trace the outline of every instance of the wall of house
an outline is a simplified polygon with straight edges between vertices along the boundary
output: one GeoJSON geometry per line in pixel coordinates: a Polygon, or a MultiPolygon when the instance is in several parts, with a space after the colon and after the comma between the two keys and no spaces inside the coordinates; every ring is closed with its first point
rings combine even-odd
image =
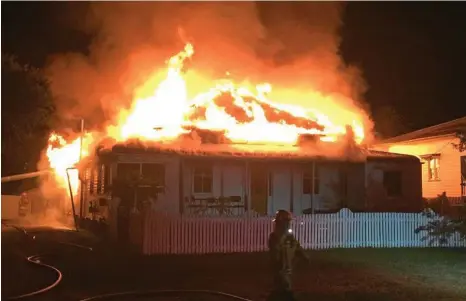
{"type": "Polygon", "coordinates": [[[356,163],[351,163],[347,164],[344,170],[346,170],[346,190],[345,207],[349,208],[352,212],[358,212],[365,211],[367,206],[366,201],[366,162],[360,162],[356,163]]]}
{"type": "Polygon", "coordinates": [[[421,165],[419,162],[405,160],[387,159],[380,159],[374,160],[368,159],[366,166],[366,207],[368,211],[391,212],[419,212],[423,207],[422,196],[421,165]],[[384,177],[388,177],[389,172],[399,173],[400,177],[400,192],[395,194],[390,195],[387,191],[387,185],[384,177]]]}
{"type": "MultiPolygon", "coordinates": [[[[264,165],[264,171],[268,176],[266,213],[271,216],[279,209],[291,210],[296,215],[302,214],[303,210],[311,208],[314,203],[315,210],[338,210],[343,205],[339,194],[340,184],[339,179],[341,163],[320,163],[316,169],[316,177],[319,187],[318,192],[311,198],[310,194],[303,194],[303,172],[312,173],[312,163],[304,164],[285,162],[271,162],[264,165]]],[[[185,159],[183,165],[183,191],[185,212],[192,211],[188,204],[189,199],[195,198],[194,207],[198,206],[202,203],[196,199],[211,197],[217,198],[221,196],[241,196],[241,207],[233,210],[233,215],[242,214],[251,207],[250,200],[250,176],[246,161],[241,159],[227,160],[213,160],[185,159]],[[195,166],[212,166],[212,193],[193,193],[193,174],[195,166]]],[[[350,188],[348,198],[352,200],[356,198],[362,202],[364,198],[364,167],[361,163],[362,171],[359,175],[361,179],[357,181],[353,174],[352,180],[360,183],[361,189],[350,188]]],[[[215,209],[204,213],[216,215],[215,209]]]]}
{"type": "Polygon", "coordinates": [[[328,163],[318,162],[316,165],[315,173],[317,181],[316,186],[318,185],[318,192],[313,195],[309,194],[303,194],[303,175],[305,172],[312,173],[312,163],[305,165],[306,166],[300,165],[295,169],[294,178],[294,213],[297,214],[301,214],[303,210],[310,208],[314,205],[314,209],[318,211],[325,210],[331,210],[341,208],[342,201],[339,192],[340,185],[339,178],[339,167],[342,165],[338,163],[328,163]]]}
{"type": "Polygon", "coordinates": [[[420,157],[425,155],[438,153],[440,154],[439,165],[439,180],[429,180],[428,175],[428,164],[423,159],[422,170],[422,183],[423,197],[428,198],[433,198],[444,192],[451,197],[456,197],[461,196],[461,184],[460,161],[461,153],[451,145],[459,140],[452,135],[434,138],[414,140],[410,141],[376,146],[375,149],[397,153],[413,155],[420,157]]]}
{"type": "Polygon", "coordinates": [[[235,203],[236,208],[230,208],[228,213],[234,215],[242,215],[246,210],[247,205],[245,196],[247,192],[245,162],[240,160],[226,160],[204,159],[183,159],[182,168],[183,177],[182,181],[183,205],[183,212],[189,214],[199,214],[216,215],[220,213],[217,209],[205,209],[201,207],[206,203],[201,199],[212,197],[212,198],[238,196],[242,199],[235,203]],[[194,170],[198,167],[211,167],[212,171],[212,187],[211,192],[203,193],[194,191],[193,176],[194,170]]]}
{"type": "MultiPolygon", "coordinates": [[[[293,165],[285,163],[276,163],[269,165],[269,174],[272,178],[271,195],[268,196],[268,204],[267,211],[269,215],[273,214],[278,210],[282,209],[287,210],[291,210],[291,180],[292,175],[293,165]]],[[[293,173],[294,179],[296,178],[293,173]]]]}
{"type": "MultiPolygon", "coordinates": [[[[156,163],[165,165],[165,192],[160,194],[153,208],[162,211],[176,213],[218,215],[218,209],[213,208],[209,209],[202,208],[208,198],[212,198],[237,196],[241,199],[235,203],[235,207],[228,210],[230,215],[242,215],[251,208],[250,192],[251,190],[249,164],[245,159],[182,158],[157,154],[120,154],[111,169],[112,178],[117,177],[117,163],[156,163]],[[197,167],[212,167],[211,192],[194,192],[193,173],[197,167]],[[180,171],[182,175],[180,184],[180,171]]],[[[267,162],[263,171],[268,175],[266,204],[264,209],[268,215],[272,215],[279,209],[291,210],[294,214],[299,215],[313,206],[316,211],[328,211],[337,210],[344,206],[352,208],[359,208],[364,206],[364,164],[351,164],[346,168],[348,181],[346,197],[341,194],[342,184],[340,180],[342,163],[336,162],[316,162],[315,177],[318,189],[312,198],[310,193],[303,193],[303,173],[312,174],[312,161],[307,164],[286,162],[267,162]]]]}

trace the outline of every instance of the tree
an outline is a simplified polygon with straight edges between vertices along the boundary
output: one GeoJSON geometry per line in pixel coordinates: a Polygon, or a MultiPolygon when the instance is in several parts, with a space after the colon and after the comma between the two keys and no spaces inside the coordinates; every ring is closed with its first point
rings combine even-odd
{"type": "Polygon", "coordinates": [[[409,132],[410,128],[401,115],[391,106],[386,105],[378,108],[374,109],[373,116],[376,127],[377,133],[383,138],[388,138],[400,135],[409,132]]]}
{"type": "Polygon", "coordinates": [[[458,143],[452,143],[453,146],[460,152],[462,152],[466,150],[466,129],[462,130],[461,130],[456,133],[456,137],[458,138],[458,143]]]}
{"type": "Polygon", "coordinates": [[[14,56],[7,54],[2,54],[2,128],[1,132],[2,138],[1,152],[2,168],[2,175],[7,175],[35,170],[41,152],[46,147],[48,135],[55,115],[55,109],[47,81],[41,71],[31,66],[20,64],[14,56]]]}

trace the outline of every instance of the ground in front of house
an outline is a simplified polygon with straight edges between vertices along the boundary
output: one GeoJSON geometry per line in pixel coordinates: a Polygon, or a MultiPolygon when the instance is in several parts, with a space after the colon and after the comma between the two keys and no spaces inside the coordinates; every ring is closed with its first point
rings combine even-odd
{"type": "MultiPolygon", "coordinates": [[[[12,231],[2,232],[2,297],[25,293],[45,285],[54,278],[51,273],[26,263],[23,256],[46,252],[51,255],[43,259],[63,271],[63,280],[59,286],[35,300],[79,300],[85,297],[103,293],[141,289],[201,289],[222,291],[254,300],[264,300],[270,288],[271,278],[267,271],[267,254],[243,254],[188,256],[141,256],[108,243],[98,242],[87,235],[70,232],[55,232],[51,230],[40,230],[36,235],[35,241],[27,241],[22,233],[12,231]],[[64,245],[58,245],[52,241],[63,241],[93,245],[94,251],[89,251],[64,245]]],[[[396,300],[466,300],[466,249],[345,249],[309,252],[312,262],[311,267],[298,263],[295,275],[294,284],[298,300],[359,300],[396,300]]]]}

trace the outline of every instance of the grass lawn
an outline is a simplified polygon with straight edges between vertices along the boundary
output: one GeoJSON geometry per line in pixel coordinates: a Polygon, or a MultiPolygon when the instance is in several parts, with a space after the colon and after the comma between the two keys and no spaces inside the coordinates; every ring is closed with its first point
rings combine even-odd
{"type": "MultiPolygon", "coordinates": [[[[271,277],[268,272],[267,253],[190,256],[142,256],[105,244],[97,244],[92,252],[61,246],[54,246],[50,243],[37,243],[33,252],[47,251],[57,255],[46,260],[60,269],[63,273],[63,281],[57,288],[36,300],[78,300],[85,297],[103,293],[139,289],[197,289],[218,290],[256,300],[264,300],[270,288],[271,277]]],[[[294,286],[298,300],[378,300],[415,300],[466,300],[466,251],[447,249],[335,249],[324,251],[309,251],[313,263],[310,267],[298,263],[294,277],[294,286]]],[[[21,251],[13,251],[21,245],[13,239],[5,240],[2,233],[2,296],[8,296],[3,291],[9,284],[18,280],[11,277],[20,273],[31,276],[24,279],[24,292],[37,285],[30,282],[38,271],[30,266],[16,263],[22,260],[18,255],[26,253],[23,245],[21,251]],[[9,252],[5,255],[4,248],[6,242],[9,252]]],[[[69,241],[88,242],[91,238],[69,233],[53,234],[54,239],[65,239],[69,241]]],[[[50,237],[50,233],[38,234],[38,241],[41,236],[50,237]]]]}

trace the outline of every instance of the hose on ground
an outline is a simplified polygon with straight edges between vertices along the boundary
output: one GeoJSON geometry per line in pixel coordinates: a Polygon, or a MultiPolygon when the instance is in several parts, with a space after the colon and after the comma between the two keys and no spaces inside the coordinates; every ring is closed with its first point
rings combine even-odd
{"type": "MultiPolygon", "coordinates": [[[[125,297],[153,297],[174,296],[178,296],[181,294],[201,294],[229,298],[233,300],[246,301],[252,301],[252,300],[231,294],[217,291],[203,290],[149,290],[147,291],[132,291],[112,293],[103,294],[90,297],[80,300],[81,301],[86,301],[109,300],[125,297]]],[[[53,266],[41,262],[41,258],[45,255],[33,255],[26,258],[28,262],[53,270],[57,276],[56,280],[48,286],[32,292],[12,297],[7,298],[7,300],[18,300],[38,295],[49,291],[58,285],[61,281],[63,276],[60,270],[53,266]]],[[[90,251],[94,250],[90,247],[73,243],[57,241],[58,244],[66,245],[90,251]]],[[[31,235],[23,228],[1,222],[6,226],[10,226],[34,240],[37,238],[31,235]]]]}
{"type": "Polygon", "coordinates": [[[111,300],[126,297],[134,297],[138,298],[147,297],[159,297],[178,296],[178,297],[182,294],[201,294],[229,298],[233,300],[246,301],[253,301],[248,299],[238,296],[230,294],[217,291],[203,290],[150,290],[148,291],[134,291],[114,293],[103,294],[94,296],[79,300],[80,301],[90,301],[111,300]]]}
{"type": "Polygon", "coordinates": [[[51,284],[45,287],[35,291],[28,293],[12,297],[10,297],[6,300],[16,300],[34,296],[40,294],[44,293],[52,289],[58,285],[61,281],[62,279],[62,275],[61,271],[57,269],[57,268],[47,264],[41,262],[41,255],[35,255],[27,257],[27,261],[34,264],[50,269],[54,271],[57,277],[55,281],[51,284]]]}
{"type": "MultiPolygon", "coordinates": [[[[8,297],[7,300],[17,300],[26,298],[38,295],[49,291],[55,287],[61,282],[62,278],[62,274],[60,270],[53,266],[43,263],[41,259],[44,255],[39,254],[26,257],[26,260],[31,263],[39,266],[47,268],[53,271],[56,275],[55,281],[51,284],[45,287],[32,292],[11,297],[8,297]]],[[[31,238],[32,240],[36,240],[36,237],[28,233],[24,228],[5,223],[2,221],[3,225],[12,227],[23,234],[27,237],[31,238]]],[[[65,245],[87,250],[92,251],[94,250],[90,247],[81,245],[73,243],[58,241],[54,241],[59,244],[65,245]]]]}

